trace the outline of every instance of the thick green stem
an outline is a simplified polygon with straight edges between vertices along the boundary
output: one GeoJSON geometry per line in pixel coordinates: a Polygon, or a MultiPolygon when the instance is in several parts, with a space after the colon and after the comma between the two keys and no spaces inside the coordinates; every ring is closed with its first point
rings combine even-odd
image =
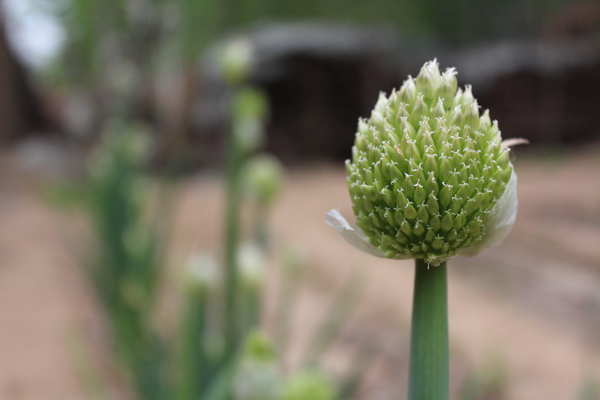
{"type": "Polygon", "coordinates": [[[447,275],[445,262],[436,267],[430,266],[423,260],[416,260],[411,337],[409,387],[408,400],[448,400],[449,394],[449,366],[447,300],[447,275]]]}

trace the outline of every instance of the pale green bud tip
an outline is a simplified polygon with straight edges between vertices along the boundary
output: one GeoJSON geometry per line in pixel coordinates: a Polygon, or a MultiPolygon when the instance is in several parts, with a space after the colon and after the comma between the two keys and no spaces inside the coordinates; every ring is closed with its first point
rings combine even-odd
{"type": "Polygon", "coordinates": [[[336,396],[335,390],[330,380],[322,374],[315,371],[305,371],[296,374],[289,378],[284,387],[282,400],[334,400],[336,396]]]}
{"type": "Polygon", "coordinates": [[[276,351],[274,346],[270,339],[260,331],[254,331],[249,334],[244,345],[244,357],[255,361],[264,362],[269,362],[276,361],[277,357],[276,351]]]}
{"type": "Polygon", "coordinates": [[[258,89],[247,87],[238,90],[234,102],[235,113],[237,118],[244,119],[252,118],[254,119],[263,120],[267,114],[268,110],[268,100],[264,92],[258,89]]]}
{"type": "Polygon", "coordinates": [[[232,130],[233,128],[236,146],[245,154],[255,151],[263,145],[265,138],[264,125],[264,121],[268,113],[268,101],[266,95],[260,90],[247,87],[237,90],[234,99],[233,110],[234,114],[232,130]]]}
{"type": "Polygon", "coordinates": [[[266,254],[257,244],[249,243],[240,247],[237,254],[240,279],[242,287],[248,290],[259,290],[262,286],[264,279],[264,273],[267,262],[266,254]]]}
{"type": "Polygon", "coordinates": [[[229,84],[236,85],[242,83],[247,78],[250,73],[254,59],[254,47],[252,43],[249,39],[242,37],[238,37],[229,41],[222,49],[219,59],[223,77],[229,84]]]}
{"type": "Polygon", "coordinates": [[[205,292],[213,290],[216,290],[219,285],[219,269],[217,261],[211,255],[203,253],[198,253],[191,255],[187,262],[185,273],[184,287],[189,292],[205,292]]]}
{"type": "Polygon", "coordinates": [[[254,157],[246,163],[244,170],[244,184],[247,195],[254,200],[263,205],[269,205],[274,201],[281,190],[283,182],[283,167],[277,158],[269,155],[264,154],[254,157]]]}
{"type": "Polygon", "coordinates": [[[508,155],[509,149],[503,146],[497,122],[490,123],[488,112],[481,116],[469,85],[463,90],[457,88],[456,71],[450,68],[441,74],[436,60],[425,64],[415,79],[409,78],[398,91],[393,91],[388,98],[382,93],[370,118],[359,123],[351,160],[347,161],[348,184],[357,227],[350,226],[337,211],[328,212],[327,221],[357,248],[377,256],[396,259],[419,258],[436,265],[461,253],[471,255],[504,239],[510,230],[516,214],[516,178],[508,155]]]}

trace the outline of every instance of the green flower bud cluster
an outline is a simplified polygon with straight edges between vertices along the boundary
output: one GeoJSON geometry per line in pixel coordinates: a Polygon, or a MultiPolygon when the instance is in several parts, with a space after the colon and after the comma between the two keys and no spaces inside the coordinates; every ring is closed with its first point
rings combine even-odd
{"type": "Polygon", "coordinates": [[[419,258],[435,264],[457,255],[461,250],[474,245],[484,236],[490,212],[507,187],[513,168],[509,158],[509,149],[501,147],[501,135],[496,121],[492,122],[487,111],[482,115],[469,87],[458,89],[455,69],[448,69],[441,74],[436,60],[425,64],[416,79],[409,77],[398,91],[394,90],[388,98],[382,93],[370,117],[360,120],[351,159],[346,162],[349,189],[357,224],[371,244],[377,247],[388,258],[419,258]]]}

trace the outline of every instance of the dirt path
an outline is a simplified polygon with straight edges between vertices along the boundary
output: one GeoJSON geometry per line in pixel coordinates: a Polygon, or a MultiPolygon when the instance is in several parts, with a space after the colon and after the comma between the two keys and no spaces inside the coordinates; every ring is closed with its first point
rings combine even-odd
{"type": "Polygon", "coordinates": [[[81,303],[86,301],[78,271],[62,242],[60,225],[48,208],[28,192],[4,180],[0,200],[0,398],[10,400],[41,399],[72,400],[84,398],[84,394],[71,363],[69,338],[83,319],[81,303]]]}

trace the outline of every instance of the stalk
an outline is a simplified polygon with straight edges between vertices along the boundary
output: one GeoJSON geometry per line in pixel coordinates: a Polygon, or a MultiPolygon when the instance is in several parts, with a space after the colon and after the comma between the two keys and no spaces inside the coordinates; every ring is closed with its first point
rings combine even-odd
{"type": "Polygon", "coordinates": [[[447,275],[445,262],[436,267],[429,267],[424,260],[416,259],[416,265],[411,336],[409,383],[408,400],[448,400],[449,394],[449,351],[447,305],[447,275]]]}
{"type": "Polygon", "coordinates": [[[239,147],[237,143],[234,130],[230,127],[229,131],[227,160],[226,217],[225,252],[225,302],[225,356],[227,357],[234,352],[238,342],[237,333],[236,318],[237,314],[236,305],[236,297],[238,282],[237,250],[239,242],[240,206],[240,171],[241,157],[239,147]]]}
{"type": "Polygon", "coordinates": [[[265,253],[269,251],[268,232],[268,226],[267,222],[269,213],[268,207],[263,204],[258,204],[256,208],[254,226],[253,230],[254,234],[254,238],[256,242],[261,248],[265,253]]]}
{"type": "Polygon", "coordinates": [[[254,288],[246,288],[241,294],[240,298],[241,302],[240,307],[240,320],[242,323],[242,332],[245,334],[257,329],[260,325],[261,317],[261,305],[262,297],[261,299],[262,287],[256,287],[254,288]]]}
{"type": "Polygon", "coordinates": [[[187,293],[185,300],[183,316],[180,326],[180,345],[178,359],[178,370],[176,378],[177,382],[176,397],[177,400],[194,400],[199,398],[211,374],[209,363],[204,350],[205,339],[204,335],[207,329],[206,323],[207,313],[208,294],[205,290],[201,290],[200,293],[187,293]]]}

